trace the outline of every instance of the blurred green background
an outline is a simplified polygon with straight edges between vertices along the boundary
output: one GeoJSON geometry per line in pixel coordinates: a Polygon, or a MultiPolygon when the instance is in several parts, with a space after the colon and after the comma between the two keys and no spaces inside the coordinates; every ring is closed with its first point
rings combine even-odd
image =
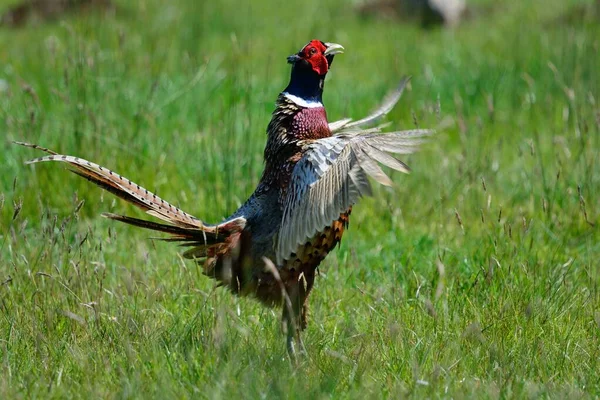
{"type": "MultiPolygon", "coordinates": [[[[455,28],[422,29],[419,23],[359,15],[355,3],[342,1],[234,2],[116,0],[113,8],[74,11],[47,21],[35,17],[20,28],[0,27],[0,345],[0,397],[216,398],[233,396],[302,398],[429,397],[594,397],[599,395],[600,305],[599,281],[600,167],[600,12],[592,0],[471,1],[469,17],[455,28]],[[304,339],[309,354],[295,367],[288,362],[277,311],[262,308],[252,300],[234,298],[201,275],[200,268],[179,258],[177,247],[148,240],[148,233],[97,218],[102,211],[142,214],[56,165],[23,165],[40,153],[13,145],[12,140],[31,142],[108,166],[207,222],[217,222],[235,210],[252,192],[261,174],[266,128],[277,96],[290,78],[285,58],[314,38],[341,43],[347,51],[337,58],[327,79],[324,98],[330,120],[364,116],[405,73],[413,76],[411,86],[389,117],[393,128],[434,127],[439,133],[420,153],[403,159],[414,169],[411,175],[392,174],[396,187],[380,189],[356,206],[342,245],[325,260],[311,300],[311,317],[304,339]]],[[[18,3],[0,0],[0,13],[18,3]]]]}

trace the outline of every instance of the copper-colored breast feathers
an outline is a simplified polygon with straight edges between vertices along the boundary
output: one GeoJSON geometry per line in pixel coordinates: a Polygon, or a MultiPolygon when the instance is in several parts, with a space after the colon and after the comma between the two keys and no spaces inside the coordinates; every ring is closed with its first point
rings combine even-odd
{"type": "MultiPolygon", "coordinates": [[[[320,232],[316,234],[303,245],[299,246],[297,250],[283,266],[279,272],[281,279],[285,286],[289,286],[300,280],[306,280],[307,292],[310,292],[317,268],[324,259],[340,242],[344,233],[348,226],[352,207],[350,207],[347,212],[341,214],[338,220],[334,221],[331,225],[320,232]]],[[[256,285],[251,290],[257,298],[267,305],[272,305],[281,304],[282,299],[278,284],[275,280],[270,272],[265,271],[261,276],[256,285]]]]}
{"type": "Polygon", "coordinates": [[[327,120],[326,112],[324,107],[317,107],[313,108],[304,108],[295,115],[291,123],[290,130],[294,136],[301,140],[312,139],[318,139],[331,136],[331,134],[327,120]]]}

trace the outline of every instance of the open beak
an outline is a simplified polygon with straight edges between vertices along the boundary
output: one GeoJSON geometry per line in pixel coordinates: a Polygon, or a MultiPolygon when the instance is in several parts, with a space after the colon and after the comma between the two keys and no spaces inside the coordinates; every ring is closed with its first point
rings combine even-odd
{"type": "Polygon", "coordinates": [[[334,43],[324,43],[327,48],[324,53],[325,57],[326,56],[344,53],[343,52],[344,48],[342,45],[334,43]]]}

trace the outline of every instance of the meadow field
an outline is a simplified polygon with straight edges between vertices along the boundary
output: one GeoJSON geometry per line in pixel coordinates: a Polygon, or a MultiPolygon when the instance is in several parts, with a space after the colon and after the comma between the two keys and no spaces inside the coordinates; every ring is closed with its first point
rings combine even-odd
{"type": "MultiPolygon", "coordinates": [[[[417,25],[357,16],[349,1],[236,2],[132,0],[118,1],[115,12],[90,12],[47,23],[31,23],[19,29],[0,29],[0,398],[416,398],[597,398],[600,394],[600,25],[589,0],[501,1],[453,30],[423,30],[417,25]],[[388,119],[396,129],[433,128],[438,132],[417,154],[402,158],[413,168],[411,175],[392,173],[393,188],[378,187],[356,206],[342,244],[323,262],[311,299],[310,321],[303,337],[308,352],[295,366],[288,358],[278,310],[265,309],[250,298],[235,298],[202,275],[200,267],[182,258],[176,245],[148,240],[153,234],[100,218],[102,211],[140,216],[144,214],[55,164],[23,165],[41,152],[11,144],[13,140],[31,142],[108,166],[207,222],[218,222],[235,210],[252,192],[261,174],[265,132],[276,97],[290,79],[286,58],[314,38],[343,44],[346,53],[337,57],[326,82],[324,98],[330,120],[364,116],[405,75],[412,75],[412,83],[388,119]]],[[[0,12],[17,1],[0,0],[0,12]]]]}

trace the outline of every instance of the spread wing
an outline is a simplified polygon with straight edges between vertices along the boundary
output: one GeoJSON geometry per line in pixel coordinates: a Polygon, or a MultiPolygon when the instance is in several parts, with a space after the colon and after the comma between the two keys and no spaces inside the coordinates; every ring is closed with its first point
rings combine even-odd
{"type": "Polygon", "coordinates": [[[334,221],[361,197],[371,193],[371,188],[368,180],[369,176],[382,185],[391,185],[392,181],[380,167],[379,163],[396,170],[409,173],[408,166],[390,154],[407,154],[415,152],[426,136],[434,132],[427,130],[412,130],[379,134],[376,129],[354,133],[344,133],[334,136],[308,142],[305,146],[305,153],[293,170],[290,185],[284,206],[282,222],[277,241],[276,255],[278,264],[289,258],[297,248],[334,221]]]}
{"type": "Polygon", "coordinates": [[[406,86],[410,80],[409,76],[402,78],[402,79],[397,88],[392,91],[385,97],[383,101],[371,114],[366,117],[354,122],[351,118],[347,118],[329,123],[329,127],[332,134],[345,132],[359,129],[373,124],[390,112],[399,100],[406,86]]]}

